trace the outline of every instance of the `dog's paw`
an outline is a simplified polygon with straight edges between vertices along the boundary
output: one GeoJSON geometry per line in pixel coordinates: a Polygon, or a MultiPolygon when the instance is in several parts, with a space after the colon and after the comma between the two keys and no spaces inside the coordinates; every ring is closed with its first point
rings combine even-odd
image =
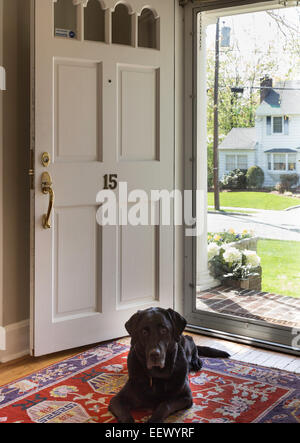
{"type": "Polygon", "coordinates": [[[192,371],[197,372],[201,370],[203,365],[203,364],[200,358],[199,358],[192,360],[190,364],[190,372],[192,371]]]}
{"type": "Polygon", "coordinates": [[[133,417],[129,416],[128,417],[124,417],[118,418],[118,422],[121,423],[127,424],[134,423],[135,423],[135,419],[134,421],[133,417]]]}

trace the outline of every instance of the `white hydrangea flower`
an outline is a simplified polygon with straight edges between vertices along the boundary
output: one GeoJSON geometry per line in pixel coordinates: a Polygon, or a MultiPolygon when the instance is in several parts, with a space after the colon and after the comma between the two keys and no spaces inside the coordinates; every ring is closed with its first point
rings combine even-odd
{"type": "Polygon", "coordinates": [[[234,263],[241,262],[242,260],[242,255],[241,251],[236,248],[232,247],[227,247],[229,248],[226,248],[224,253],[223,255],[225,262],[230,263],[234,263]]]}
{"type": "Polygon", "coordinates": [[[246,257],[246,264],[249,265],[254,268],[259,266],[261,261],[260,258],[255,251],[247,250],[243,251],[243,252],[246,257]]]}
{"type": "Polygon", "coordinates": [[[208,260],[210,260],[219,254],[220,248],[216,243],[213,242],[208,245],[208,260]]]}

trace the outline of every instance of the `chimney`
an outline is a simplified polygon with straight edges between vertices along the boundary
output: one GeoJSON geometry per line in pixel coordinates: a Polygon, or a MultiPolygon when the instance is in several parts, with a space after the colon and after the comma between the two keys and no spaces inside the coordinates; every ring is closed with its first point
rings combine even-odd
{"type": "Polygon", "coordinates": [[[269,93],[273,85],[273,79],[266,75],[265,77],[261,78],[260,83],[260,88],[261,86],[260,93],[260,103],[261,103],[265,100],[269,93]]]}

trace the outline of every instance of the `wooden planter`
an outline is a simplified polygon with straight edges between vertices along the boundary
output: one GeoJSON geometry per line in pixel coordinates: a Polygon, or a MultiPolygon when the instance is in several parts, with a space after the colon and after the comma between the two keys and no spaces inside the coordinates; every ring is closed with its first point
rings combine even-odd
{"type": "Polygon", "coordinates": [[[260,274],[258,275],[252,276],[247,279],[243,280],[236,280],[227,278],[223,280],[222,279],[222,284],[227,287],[231,287],[236,289],[251,290],[261,291],[262,289],[262,269],[260,266],[256,271],[260,274]]]}

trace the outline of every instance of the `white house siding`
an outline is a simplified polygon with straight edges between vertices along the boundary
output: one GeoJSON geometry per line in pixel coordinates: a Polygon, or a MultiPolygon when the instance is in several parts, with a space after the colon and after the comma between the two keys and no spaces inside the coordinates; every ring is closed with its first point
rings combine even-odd
{"type": "Polygon", "coordinates": [[[259,166],[264,171],[265,177],[264,186],[273,186],[280,182],[280,175],[296,173],[300,176],[300,81],[287,81],[282,84],[279,83],[270,89],[270,90],[256,110],[256,117],[255,128],[233,128],[219,146],[219,174],[220,180],[228,171],[226,169],[226,155],[248,155],[248,168],[252,166],[259,166]],[[296,157],[296,164],[295,169],[291,171],[285,170],[276,171],[268,169],[268,154],[272,155],[271,159],[275,161],[274,154],[283,154],[287,163],[289,154],[294,154],[296,157]],[[273,117],[283,117],[282,133],[273,133],[273,117]],[[284,117],[288,117],[288,132],[286,125],[287,121],[284,117]],[[268,117],[271,124],[267,125],[268,117]]]}
{"type": "MultiPolygon", "coordinates": [[[[258,143],[257,150],[257,162],[256,164],[262,168],[265,174],[265,179],[264,186],[273,186],[280,181],[280,175],[287,173],[289,171],[268,171],[267,154],[264,152],[272,149],[289,148],[297,151],[296,171],[292,171],[300,174],[300,149],[296,150],[300,147],[300,115],[289,115],[289,135],[277,134],[267,135],[267,131],[266,116],[257,117],[256,122],[256,134],[258,143]]],[[[278,116],[278,111],[276,113],[278,116]]]]}
{"type": "Polygon", "coordinates": [[[295,149],[300,147],[300,114],[298,115],[289,116],[289,135],[277,134],[267,135],[266,121],[266,117],[258,117],[256,125],[257,129],[257,141],[264,146],[264,150],[275,148],[290,148],[295,149]]]}

